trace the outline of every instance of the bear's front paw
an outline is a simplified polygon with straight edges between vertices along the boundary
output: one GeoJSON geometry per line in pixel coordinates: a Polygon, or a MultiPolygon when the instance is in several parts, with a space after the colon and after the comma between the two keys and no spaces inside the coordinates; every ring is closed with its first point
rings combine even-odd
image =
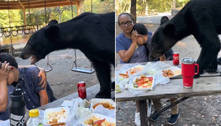
{"type": "Polygon", "coordinates": [[[217,73],[217,69],[209,68],[208,69],[207,67],[206,72],[211,73],[217,73]]]}

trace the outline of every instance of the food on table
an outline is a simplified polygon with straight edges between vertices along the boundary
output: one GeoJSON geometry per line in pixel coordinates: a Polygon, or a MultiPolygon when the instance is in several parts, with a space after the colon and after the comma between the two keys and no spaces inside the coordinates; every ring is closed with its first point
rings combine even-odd
{"type": "Polygon", "coordinates": [[[143,67],[139,66],[140,67],[136,66],[138,67],[131,68],[128,72],[132,75],[143,70],[143,67]]]}
{"type": "Polygon", "coordinates": [[[153,84],[153,77],[147,77],[143,75],[139,76],[141,77],[136,78],[135,82],[134,83],[134,88],[151,88],[153,84]]]}
{"type": "Polygon", "coordinates": [[[102,102],[104,103],[101,102],[99,103],[95,103],[97,104],[93,105],[93,109],[95,109],[98,105],[102,105],[105,109],[106,108],[110,110],[115,109],[115,108],[111,103],[107,102],[102,102]]]}
{"type": "Polygon", "coordinates": [[[131,68],[127,71],[124,73],[120,73],[119,76],[123,78],[129,78],[129,74],[132,75],[143,70],[144,67],[142,66],[136,66],[132,68],[131,68]]]}
{"type": "Polygon", "coordinates": [[[115,91],[116,93],[120,93],[121,91],[120,87],[117,83],[115,86],[115,91]]]}
{"type": "Polygon", "coordinates": [[[168,69],[169,70],[163,70],[162,73],[163,71],[163,76],[166,77],[173,77],[174,76],[174,72],[172,70],[168,69]]]}
{"type": "Polygon", "coordinates": [[[109,122],[104,118],[100,118],[95,116],[93,116],[84,122],[86,125],[93,126],[115,126],[115,123],[109,122]]]}
{"type": "Polygon", "coordinates": [[[123,78],[128,78],[129,76],[128,77],[128,72],[125,73],[127,74],[120,73],[119,75],[123,78]]]}
{"type": "Polygon", "coordinates": [[[67,118],[68,114],[66,110],[63,108],[57,108],[53,109],[49,109],[48,112],[46,109],[46,112],[45,117],[47,121],[46,123],[50,125],[56,126],[60,125],[58,126],[65,126],[65,122],[67,118]]]}

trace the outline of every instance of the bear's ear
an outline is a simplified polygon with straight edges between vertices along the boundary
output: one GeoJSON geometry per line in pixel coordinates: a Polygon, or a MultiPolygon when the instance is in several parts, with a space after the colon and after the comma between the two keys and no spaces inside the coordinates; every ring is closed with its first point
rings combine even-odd
{"type": "Polygon", "coordinates": [[[163,30],[164,34],[165,34],[169,36],[174,36],[175,34],[175,29],[176,31],[174,24],[169,23],[169,24],[166,25],[163,30]]]}
{"type": "Polygon", "coordinates": [[[60,31],[58,26],[56,25],[51,25],[49,26],[47,27],[49,28],[46,28],[45,34],[47,38],[54,41],[55,39],[56,41],[59,36],[59,31],[60,31]]]}
{"type": "Polygon", "coordinates": [[[58,21],[56,20],[52,20],[47,24],[49,25],[58,24],[58,21]]]}

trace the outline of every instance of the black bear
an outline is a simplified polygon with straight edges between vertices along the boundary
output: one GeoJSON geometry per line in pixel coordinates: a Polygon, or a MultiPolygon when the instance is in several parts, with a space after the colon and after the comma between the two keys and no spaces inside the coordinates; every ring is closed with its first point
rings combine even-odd
{"type": "Polygon", "coordinates": [[[192,34],[201,46],[201,52],[197,62],[200,68],[200,75],[206,70],[209,72],[216,72],[217,68],[217,56],[220,49],[220,41],[217,35],[221,33],[221,0],[190,0],[184,7],[180,12],[169,21],[158,28],[152,38],[150,58],[158,57],[165,53],[169,49],[178,41],[192,34]]]}
{"type": "Polygon", "coordinates": [[[115,63],[115,41],[114,37],[115,33],[115,12],[110,12],[112,13],[101,14],[87,13],[83,13],[75,18],[66,22],[58,24],[56,20],[50,21],[48,25],[41,29],[37,31],[31,36],[26,45],[22,51],[21,58],[26,59],[31,57],[31,63],[33,64],[37,62],[43,58],[52,51],[70,48],[77,49],[81,50],[92,63],[95,69],[98,79],[100,83],[100,90],[96,97],[103,98],[111,98],[111,64],[114,65],[115,63]]]}

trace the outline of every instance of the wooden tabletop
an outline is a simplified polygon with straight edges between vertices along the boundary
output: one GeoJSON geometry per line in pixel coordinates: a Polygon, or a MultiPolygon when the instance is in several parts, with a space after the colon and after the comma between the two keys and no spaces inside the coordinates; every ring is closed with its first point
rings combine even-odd
{"type": "MultiPolygon", "coordinates": [[[[158,85],[151,91],[147,91],[141,94],[134,94],[127,90],[124,90],[120,93],[116,93],[115,95],[116,101],[123,101],[138,100],[142,100],[150,98],[165,98],[177,96],[179,97],[188,96],[201,96],[212,95],[216,94],[221,93],[221,76],[212,76],[210,77],[201,77],[197,79],[194,79],[193,88],[191,89],[187,89],[183,87],[182,78],[180,79],[171,79],[169,83],[164,85],[158,85]]],[[[131,64],[118,64],[116,69],[120,71],[120,67],[134,66],[131,64]]]]}
{"type": "MultiPolygon", "coordinates": [[[[59,107],[64,101],[65,100],[71,100],[78,97],[78,92],[74,93],[73,93],[69,95],[56,100],[53,102],[47,104],[43,106],[39,107],[39,109],[44,110],[48,108],[59,107]]],[[[98,83],[97,85],[96,83],[96,85],[90,87],[86,89],[87,91],[86,90],[87,95],[87,99],[91,99],[95,97],[95,96],[98,92],[100,88],[98,83]]]]}

